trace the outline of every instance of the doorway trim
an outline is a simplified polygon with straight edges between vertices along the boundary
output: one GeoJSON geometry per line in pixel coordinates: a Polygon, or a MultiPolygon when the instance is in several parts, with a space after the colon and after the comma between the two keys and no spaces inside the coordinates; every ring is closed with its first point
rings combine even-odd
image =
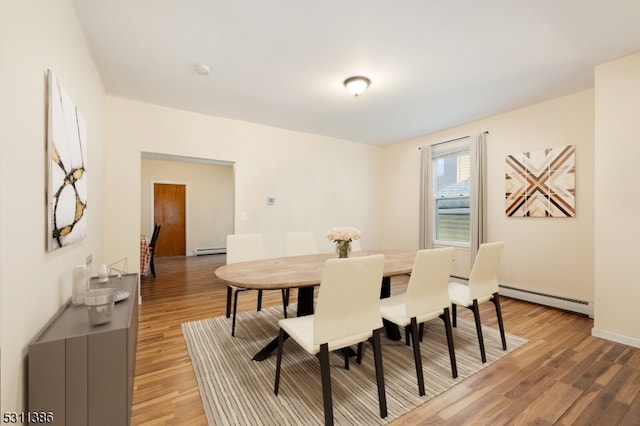
{"type": "Polygon", "coordinates": [[[189,163],[196,163],[216,165],[225,166],[234,166],[236,162],[232,161],[218,160],[204,158],[192,157],[177,155],[141,151],[141,159],[159,160],[166,161],[173,161],[189,163]]]}

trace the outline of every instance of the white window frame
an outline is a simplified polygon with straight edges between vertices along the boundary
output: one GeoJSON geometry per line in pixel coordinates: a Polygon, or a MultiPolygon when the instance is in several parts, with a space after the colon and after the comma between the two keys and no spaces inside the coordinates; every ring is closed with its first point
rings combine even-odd
{"type": "MultiPolygon", "coordinates": [[[[438,167],[435,166],[435,160],[442,158],[450,154],[465,153],[471,156],[471,137],[465,137],[436,144],[431,147],[431,176],[432,188],[430,200],[430,213],[433,215],[432,226],[433,245],[442,246],[469,247],[471,242],[471,198],[470,187],[467,195],[462,196],[460,195],[453,195],[445,197],[438,196],[438,191],[437,187],[438,179],[438,167]],[[468,222],[469,234],[466,241],[456,240],[437,239],[436,236],[442,234],[438,221],[439,217],[437,207],[438,201],[444,199],[453,200],[460,199],[464,199],[468,200],[469,207],[469,215],[468,222]]],[[[470,180],[472,178],[470,168],[468,170],[470,180]]]]}

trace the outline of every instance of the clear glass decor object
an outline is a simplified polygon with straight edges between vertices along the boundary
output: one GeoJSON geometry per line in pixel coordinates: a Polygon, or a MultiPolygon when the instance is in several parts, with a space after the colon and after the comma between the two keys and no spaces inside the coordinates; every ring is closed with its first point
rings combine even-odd
{"type": "Polygon", "coordinates": [[[336,242],[335,240],[336,246],[336,251],[338,255],[339,258],[348,258],[349,254],[351,250],[351,241],[349,240],[337,240],[336,242]]]}
{"type": "Polygon", "coordinates": [[[77,305],[84,304],[84,300],[85,294],[89,289],[90,276],[90,272],[89,268],[85,265],[78,265],[73,268],[72,285],[72,303],[77,305]]]}
{"type": "Polygon", "coordinates": [[[92,325],[98,325],[106,323],[110,321],[113,313],[116,297],[117,289],[113,288],[90,289],[85,295],[85,304],[87,307],[89,322],[92,325]]]}
{"type": "Polygon", "coordinates": [[[340,259],[341,258],[347,258],[351,249],[351,242],[360,238],[361,234],[359,230],[353,227],[334,227],[328,231],[327,238],[332,241],[336,243],[336,251],[340,259]]]}

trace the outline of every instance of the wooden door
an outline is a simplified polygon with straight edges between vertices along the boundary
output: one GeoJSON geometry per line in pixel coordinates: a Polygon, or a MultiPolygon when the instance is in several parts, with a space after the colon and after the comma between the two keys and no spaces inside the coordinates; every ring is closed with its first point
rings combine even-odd
{"type": "Polygon", "coordinates": [[[182,256],[186,255],[186,185],[174,184],[162,184],[154,183],[154,224],[161,224],[161,228],[156,247],[155,256],[159,257],[164,256],[182,256]]]}

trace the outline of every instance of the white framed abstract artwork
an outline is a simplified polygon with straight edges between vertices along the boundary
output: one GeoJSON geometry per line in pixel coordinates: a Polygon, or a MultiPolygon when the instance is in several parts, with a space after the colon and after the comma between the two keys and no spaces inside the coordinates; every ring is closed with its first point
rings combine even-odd
{"type": "Polygon", "coordinates": [[[87,233],[87,172],[86,168],[87,150],[87,130],[86,121],[52,71],[48,69],[48,117],[47,160],[47,250],[54,250],[83,240],[87,233]]]}
{"type": "Polygon", "coordinates": [[[510,155],[506,156],[506,191],[505,195],[506,203],[506,216],[511,217],[575,217],[576,212],[575,195],[575,145],[563,146],[565,147],[551,148],[532,152],[510,155]]]}

